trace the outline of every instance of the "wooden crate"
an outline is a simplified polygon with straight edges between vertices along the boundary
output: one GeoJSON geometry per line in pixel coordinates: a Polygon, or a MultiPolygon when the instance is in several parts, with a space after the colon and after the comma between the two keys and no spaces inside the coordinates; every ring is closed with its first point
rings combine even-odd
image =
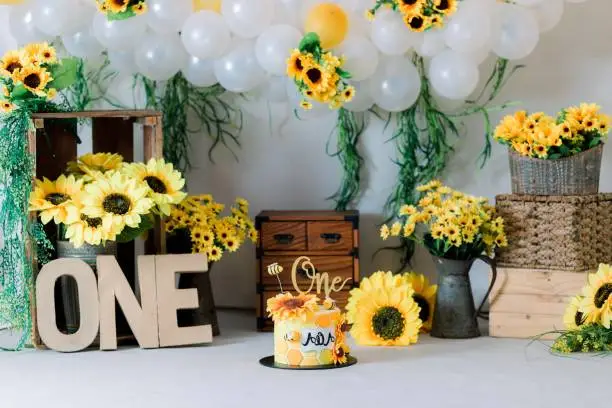
{"type": "MultiPolygon", "coordinates": [[[[563,318],[564,313],[570,299],[580,293],[583,287],[587,282],[587,272],[582,273],[536,269],[506,268],[501,266],[498,270],[498,278],[490,296],[489,334],[493,337],[522,338],[531,338],[550,331],[564,329],[563,318]]],[[[555,334],[544,338],[556,338],[555,334]]]]}
{"type": "MultiPolygon", "coordinates": [[[[65,171],[67,163],[77,158],[76,121],[86,119],[91,120],[93,153],[104,152],[121,154],[126,161],[134,161],[134,125],[143,125],[144,160],[163,157],[163,139],[161,113],[153,111],[90,111],[88,112],[51,113],[38,113],[33,115],[34,128],[28,132],[29,151],[35,158],[35,177],[55,179],[65,171]]],[[[118,245],[118,261],[134,290],[135,284],[135,243],[131,242],[118,245]]],[[[165,253],[164,226],[158,223],[145,242],[145,253],[150,254],[158,254],[165,253]]],[[[35,347],[42,347],[36,324],[36,302],[32,296],[32,342],[35,347]]],[[[131,333],[122,313],[118,313],[118,334],[125,339],[131,339],[131,333]]],[[[60,296],[56,293],[56,309],[61,310],[60,296]]],[[[34,280],[39,266],[34,264],[34,280]]],[[[34,252],[34,248],[28,243],[28,250],[34,252]]]]}
{"type": "MultiPolygon", "coordinates": [[[[328,272],[330,281],[335,277],[349,280],[343,291],[333,295],[339,306],[344,308],[348,300],[349,291],[359,283],[359,213],[355,211],[338,212],[330,211],[265,211],[256,216],[256,226],[260,236],[257,252],[256,289],[258,296],[256,305],[257,313],[257,328],[261,331],[269,331],[273,329],[273,321],[267,318],[266,309],[266,301],[280,292],[277,279],[267,274],[267,267],[275,262],[281,265],[284,271],[279,277],[285,291],[295,292],[292,285],[291,270],[294,261],[301,256],[308,256],[319,273],[328,272]]],[[[310,281],[304,276],[297,275],[297,280],[303,291],[308,288],[310,281]]]]}

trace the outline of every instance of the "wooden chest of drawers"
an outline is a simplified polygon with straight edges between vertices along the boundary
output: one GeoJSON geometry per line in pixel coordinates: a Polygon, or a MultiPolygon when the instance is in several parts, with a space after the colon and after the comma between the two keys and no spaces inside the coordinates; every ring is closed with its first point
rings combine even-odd
{"type": "MultiPolygon", "coordinates": [[[[266,308],[267,300],[280,292],[277,278],[266,273],[268,266],[277,263],[284,269],[279,277],[285,291],[295,292],[292,282],[291,270],[295,259],[306,255],[319,273],[327,272],[331,283],[334,277],[339,277],[343,281],[348,280],[342,291],[332,295],[339,307],[344,308],[348,300],[349,291],[359,283],[359,213],[355,211],[338,212],[330,211],[265,211],[256,216],[256,226],[260,236],[259,244],[257,248],[257,288],[257,328],[261,331],[270,331],[273,327],[273,322],[267,318],[266,308]]],[[[298,273],[296,281],[302,290],[307,290],[312,282],[303,274],[298,273]]]]}

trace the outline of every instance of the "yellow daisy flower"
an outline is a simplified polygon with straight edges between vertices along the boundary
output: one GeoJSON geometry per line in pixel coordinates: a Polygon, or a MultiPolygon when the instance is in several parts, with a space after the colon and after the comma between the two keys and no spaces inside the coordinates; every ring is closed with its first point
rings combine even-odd
{"type": "Polygon", "coordinates": [[[239,240],[235,237],[231,236],[222,242],[226,250],[230,252],[235,252],[239,249],[240,245],[240,244],[239,240]]]}
{"type": "Polygon", "coordinates": [[[314,64],[306,67],[304,71],[303,78],[304,83],[315,93],[325,91],[329,86],[329,75],[320,65],[314,64]]]}
{"type": "Polygon", "coordinates": [[[399,10],[402,14],[413,13],[421,13],[424,5],[426,5],[426,0],[394,0],[399,10]]]}
{"type": "Polygon", "coordinates": [[[142,2],[132,6],[132,10],[136,15],[140,15],[146,13],[148,10],[148,6],[143,2],[142,2]]]}
{"type": "Polygon", "coordinates": [[[432,329],[433,316],[436,298],[437,289],[437,285],[430,285],[429,280],[423,275],[412,272],[403,275],[403,277],[406,283],[410,285],[414,292],[412,296],[414,300],[420,308],[419,317],[423,323],[421,330],[423,332],[428,332],[432,329]]]}
{"type": "Polygon", "coordinates": [[[399,222],[395,222],[391,227],[390,232],[391,236],[392,236],[396,237],[400,235],[402,228],[402,224],[399,222]]]}
{"type": "Polygon", "coordinates": [[[0,101],[0,112],[5,113],[9,113],[13,111],[16,107],[14,104],[8,101],[0,101]]]}
{"type": "Polygon", "coordinates": [[[74,176],[69,176],[61,175],[54,183],[45,177],[43,180],[36,180],[34,190],[30,196],[29,205],[29,211],[38,211],[43,224],[48,224],[52,219],[57,224],[63,223],[68,224],[78,221],[78,209],[71,203],[83,189],[83,180],[76,180],[74,176]]]}
{"type": "Polygon", "coordinates": [[[451,15],[456,12],[457,8],[457,0],[434,0],[434,9],[447,16],[451,15]]]}
{"type": "Polygon", "coordinates": [[[352,86],[348,86],[348,87],[344,89],[342,95],[343,99],[344,100],[342,101],[349,102],[354,98],[355,94],[355,88],[352,86]]]}
{"type": "Polygon", "coordinates": [[[211,248],[207,250],[207,255],[209,263],[210,262],[215,262],[219,261],[222,257],[223,253],[223,251],[220,247],[216,246],[212,246],[211,248]]]}
{"type": "Polygon", "coordinates": [[[86,195],[83,200],[83,213],[89,217],[102,219],[103,227],[109,231],[123,230],[124,226],[137,228],[142,220],[142,216],[149,214],[154,204],[152,200],[147,197],[149,190],[148,186],[117,172],[110,175],[98,177],[95,181],[85,187],[86,195]]]}
{"type": "Polygon", "coordinates": [[[39,53],[40,57],[41,63],[46,64],[54,64],[58,61],[57,56],[57,51],[46,42],[41,44],[40,55],[39,53]]]}
{"type": "Polygon", "coordinates": [[[387,240],[388,239],[390,235],[390,231],[388,226],[387,225],[383,225],[380,229],[380,235],[383,240],[387,240]]]}
{"type": "Polygon", "coordinates": [[[29,91],[38,96],[44,97],[46,94],[45,89],[48,83],[53,79],[50,73],[45,68],[29,65],[19,70],[14,76],[18,81],[22,83],[29,91]]]}
{"type": "Polygon", "coordinates": [[[122,13],[127,11],[130,0],[106,0],[106,5],[108,10],[113,13],[122,13]]]}
{"type": "Polygon", "coordinates": [[[175,170],[171,163],[166,163],[164,159],[158,159],[151,158],[147,164],[141,163],[134,163],[124,166],[122,171],[130,177],[147,184],[150,189],[149,196],[157,206],[162,214],[166,215],[170,215],[171,205],[178,204],[184,200],[187,194],[181,191],[185,184],[185,180],[179,171],[175,170]]]}

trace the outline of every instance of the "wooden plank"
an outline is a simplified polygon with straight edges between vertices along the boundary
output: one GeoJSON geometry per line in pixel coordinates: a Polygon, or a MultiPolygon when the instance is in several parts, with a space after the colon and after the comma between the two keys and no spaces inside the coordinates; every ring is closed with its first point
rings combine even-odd
{"type": "MultiPolygon", "coordinates": [[[[556,315],[537,314],[515,313],[495,313],[491,312],[489,318],[489,334],[491,337],[514,338],[519,338],[523,339],[536,337],[548,332],[558,330],[562,330],[564,327],[562,316],[556,315]]],[[[552,334],[542,337],[542,339],[555,339],[559,334],[552,334]]]]}
{"type": "Polygon", "coordinates": [[[316,210],[280,211],[264,210],[257,217],[267,218],[271,221],[326,221],[332,221],[345,220],[345,217],[358,217],[359,213],[358,211],[344,211],[340,212],[323,210],[316,210]]]}
{"type": "Polygon", "coordinates": [[[124,118],[128,119],[133,118],[156,117],[161,117],[162,113],[157,111],[147,110],[93,110],[95,111],[75,112],[38,113],[32,115],[33,119],[56,119],[79,118],[124,118]]]}
{"type": "Polygon", "coordinates": [[[566,308],[572,297],[573,296],[547,295],[542,294],[538,295],[512,294],[507,294],[503,293],[496,296],[495,300],[490,304],[490,313],[522,313],[529,314],[533,313],[560,316],[564,314],[566,308]]]}
{"type": "Polygon", "coordinates": [[[161,119],[157,118],[154,125],[150,126],[149,125],[143,126],[144,140],[144,157],[145,163],[152,158],[158,159],[163,158],[163,129],[161,119]]]}
{"type": "Polygon", "coordinates": [[[340,250],[348,251],[354,248],[353,239],[353,226],[351,222],[343,221],[316,221],[307,223],[308,250],[340,250]]]}
{"type": "Polygon", "coordinates": [[[105,152],[121,154],[127,162],[134,160],[134,125],[131,121],[127,121],[116,117],[96,117],[92,122],[92,148],[94,153],[105,152]]]}
{"type": "Polygon", "coordinates": [[[490,300],[492,303],[500,292],[506,294],[556,295],[563,296],[573,296],[579,293],[584,285],[587,283],[587,273],[579,273],[555,271],[511,268],[498,268],[498,277],[490,296],[490,300]]]}
{"type": "Polygon", "coordinates": [[[302,222],[263,222],[261,230],[261,238],[263,250],[301,251],[307,250],[306,229],[306,223],[302,222]]]}
{"type": "Polygon", "coordinates": [[[39,179],[45,177],[54,180],[64,173],[68,162],[76,160],[77,156],[77,140],[76,129],[71,129],[69,124],[65,122],[57,122],[45,121],[43,129],[39,129],[36,133],[36,174],[39,179]]]}

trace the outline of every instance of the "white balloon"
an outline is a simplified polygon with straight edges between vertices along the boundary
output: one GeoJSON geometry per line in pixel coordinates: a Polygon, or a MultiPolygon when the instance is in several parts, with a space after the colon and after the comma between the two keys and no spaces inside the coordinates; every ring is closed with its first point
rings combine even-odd
{"type": "Polygon", "coordinates": [[[11,7],[9,17],[9,25],[11,33],[19,45],[23,45],[34,42],[39,42],[48,40],[50,36],[42,32],[35,26],[33,14],[34,7],[33,3],[27,3],[11,7]]]}
{"type": "Polygon", "coordinates": [[[459,52],[469,52],[477,50],[486,45],[491,35],[491,20],[489,12],[487,8],[480,7],[478,3],[469,2],[461,5],[456,13],[447,23],[444,31],[446,44],[452,49],[459,52]]]}
{"type": "Polygon", "coordinates": [[[477,64],[466,56],[451,50],[447,50],[436,56],[431,61],[428,73],[432,87],[441,95],[450,99],[465,99],[475,90],[478,84],[479,76],[479,72],[477,64]]]}
{"type": "Polygon", "coordinates": [[[488,44],[483,47],[477,50],[471,51],[472,52],[460,53],[460,54],[464,55],[474,62],[478,65],[482,64],[491,54],[491,46],[492,45],[488,44]]]}
{"type": "Polygon", "coordinates": [[[86,4],[77,0],[70,11],[70,18],[61,32],[65,35],[72,34],[81,31],[85,31],[86,29],[91,27],[93,19],[97,11],[94,4],[86,4]]]}
{"type": "Polygon", "coordinates": [[[10,12],[11,8],[8,6],[0,6],[0,56],[11,50],[14,50],[18,48],[17,43],[10,32],[9,17],[10,12]]]}
{"type": "Polygon", "coordinates": [[[289,99],[286,91],[286,77],[282,76],[270,76],[266,82],[262,85],[261,90],[261,98],[269,101],[274,103],[278,103],[285,102],[289,99]]]}
{"type": "Polygon", "coordinates": [[[136,45],[141,43],[146,31],[146,19],[142,16],[138,16],[123,20],[117,20],[109,21],[104,14],[98,13],[94,18],[93,25],[94,31],[94,35],[103,46],[110,50],[132,50],[136,45]]]}
{"type": "Polygon", "coordinates": [[[100,43],[93,34],[93,30],[91,26],[87,26],[81,31],[75,33],[62,36],[61,38],[65,48],[72,55],[83,59],[94,58],[99,56],[104,51],[104,47],[100,43]]]}
{"type": "Polygon", "coordinates": [[[49,35],[54,36],[60,35],[64,33],[65,28],[69,26],[72,19],[72,11],[77,5],[75,0],[35,0],[33,4],[33,16],[35,25],[43,32],[49,35]]]}
{"type": "Polygon", "coordinates": [[[188,56],[177,34],[169,35],[151,34],[146,36],[138,47],[136,48],[135,55],[136,64],[142,74],[152,80],[161,81],[169,79],[187,65],[188,56]]]}
{"type": "Polygon", "coordinates": [[[255,51],[257,59],[260,65],[268,72],[275,75],[282,75],[286,73],[286,62],[291,53],[292,49],[297,48],[302,36],[300,32],[294,27],[287,25],[273,25],[266,29],[257,39],[255,46],[255,51]]]}
{"type": "Polygon", "coordinates": [[[404,23],[400,14],[385,8],[378,11],[371,27],[371,37],[374,44],[383,54],[392,55],[401,55],[405,53],[411,48],[417,45],[420,39],[418,35],[407,28],[404,23]]]}
{"type": "Polygon", "coordinates": [[[420,95],[421,87],[421,79],[417,69],[411,61],[407,57],[401,56],[393,56],[381,60],[377,70],[369,81],[369,87],[370,93],[375,103],[382,108],[391,112],[397,112],[405,110],[414,104],[420,95]]]}
{"type": "Polygon", "coordinates": [[[583,3],[587,1],[588,0],[565,0],[569,3],[583,3]]]}
{"type": "Polygon", "coordinates": [[[535,15],[541,33],[549,31],[559,24],[562,18],[565,6],[564,0],[545,0],[544,2],[531,8],[531,10],[535,15]]]}
{"type": "Polygon", "coordinates": [[[443,30],[429,30],[431,31],[424,32],[422,37],[422,41],[416,45],[415,49],[420,56],[427,57],[432,57],[438,54],[446,49],[445,35],[443,30]]]}
{"type": "Polygon", "coordinates": [[[262,33],[271,23],[274,17],[274,4],[273,0],[223,0],[221,7],[221,13],[225,19],[231,31],[240,37],[247,38],[252,38],[262,33]]]}
{"type": "Polygon", "coordinates": [[[527,7],[535,6],[539,5],[548,1],[549,0],[514,0],[515,4],[523,6],[529,6],[527,7]]]}
{"type": "Polygon", "coordinates": [[[201,59],[210,58],[218,58],[226,52],[230,45],[231,41],[231,37],[229,29],[223,18],[218,14],[212,11],[204,10],[190,16],[185,22],[182,29],[181,38],[184,45],[188,53],[201,59]]]}
{"type": "Polygon", "coordinates": [[[185,21],[193,11],[193,5],[192,0],[150,0],[147,2],[148,8],[146,15],[149,27],[154,31],[161,33],[174,33],[179,31],[185,21]]]}
{"type": "Polygon", "coordinates": [[[214,66],[215,75],[218,81],[223,87],[229,91],[238,93],[247,92],[255,88],[265,80],[265,72],[258,63],[255,54],[253,43],[248,41],[237,44],[231,51],[221,58],[215,61],[214,66]]]}
{"type": "Polygon", "coordinates": [[[364,112],[371,108],[374,104],[374,100],[370,94],[369,81],[362,81],[360,82],[355,82],[351,83],[355,88],[355,94],[352,100],[349,102],[344,103],[343,107],[350,111],[355,112],[364,112]]]}
{"type": "Polygon", "coordinates": [[[379,63],[379,58],[378,51],[369,39],[363,36],[356,35],[347,37],[342,44],[338,49],[338,54],[344,56],[345,62],[343,69],[350,72],[354,81],[360,81],[371,77],[374,73],[379,63]]]}
{"type": "Polygon", "coordinates": [[[138,68],[136,64],[134,52],[130,51],[108,51],[108,56],[111,68],[121,74],[128,75],[132,75],[138,73],[138,68]]]}
{"type": "Polygon", "coordinates": [[[539,40],[539,30],[538,23],[535,17],[529,10],[512,4],[500,3],[497,5],[501,23],[501,27],[500,34],[493,44],[493,51],[500,57],[511,60],[520,59],[528,56],[535,48],[539,40]]]}
{"type": "Polygon", "coordinates": [[[106,94],[113,99],[121,106],[128,108],[144,109],[147,104],[147,97],[146,90],[142,81],[135,81],[132,76],[122,75],[118,75],[109,85],[108,89],[106,94]]]}
{"type": "Polygon", "coordinates": [[[214,59],[202,59],[190,55],[187,67],[183,69],[183,73],[186,79],[195,86],[202,87],[206,87],[211,86],[217,83],[217,80],[214,71],[214,59]]]}
{"type": "Polygon", "coordinates": [[[274,8],[274,17],[271,24],[285,24],[290,25],[294,27],[302,27],[302,22],[300,21],[299,8],[298,4],[290,4],[290,1],[280,0],[276,0],[274,8]]]}

